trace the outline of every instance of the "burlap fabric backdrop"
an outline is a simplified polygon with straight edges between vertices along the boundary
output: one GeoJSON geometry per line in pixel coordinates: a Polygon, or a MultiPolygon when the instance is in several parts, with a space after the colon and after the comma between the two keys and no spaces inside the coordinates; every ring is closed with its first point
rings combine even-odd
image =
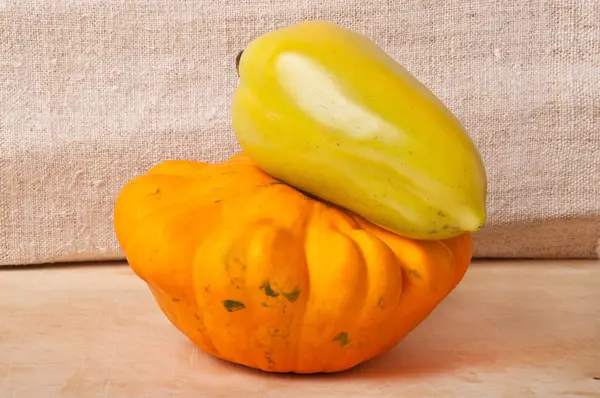
{"type": "Polygon", "coordinates": [[[112,203],[123,182],[167,158],[222,160],[238,151],[230,126],[229,101],[236,84],[234,56],[259,33],[306,19],[325,18],[352,28],[373,38],[428,86],[458,115],[479,145],[489,172],[489,225],[476,236],[476,256],[525,257],[593,257],[600,232],[600,86],[600,2],[596,0],[494,1],[374,0],[140,1],[22,1],[0,1],[0,265],[122,258],[112,230],[112,203]]]}

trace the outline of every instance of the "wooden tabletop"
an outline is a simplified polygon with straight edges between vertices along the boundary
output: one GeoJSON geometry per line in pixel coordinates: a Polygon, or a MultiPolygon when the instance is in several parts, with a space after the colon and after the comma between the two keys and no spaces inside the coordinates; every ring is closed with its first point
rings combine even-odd
{"type": "Polygon", "coordinates": [[[203,397],[478,397],[600,397],[600,261],[478,261],[472,266],[463,282],[438,308],[433,314],[391,352],[350,371],[333,375],[301,376],[268,374],[210,358],[196,349],[162,315],[146,287],[125,264],[0,269],[0,398],[38,398],[71,397],[75,398],[118,397],[130,398],[203,397]]]}

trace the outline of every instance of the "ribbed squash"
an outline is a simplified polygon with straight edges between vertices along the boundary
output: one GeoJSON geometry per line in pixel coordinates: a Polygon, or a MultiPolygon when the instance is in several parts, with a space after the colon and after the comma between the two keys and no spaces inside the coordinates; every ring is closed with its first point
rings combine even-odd
{"type": "Polygon", "coordinates": [[[348,211],[308,196],[266,174],[242,153],[223,162],[210,164],[190,161],[167,161],[127,183],[118,196],[114,213],[116,235],[132,269],[148,285],[161,309],[172,323],[203,351],[224,360],[272,372],[316,373],[342,371],[388,351],[428,316],[461,280],[471,259],[472,243],[469,233],[441,241],[418,241],[401,237],[385,230],[348,211]]]}

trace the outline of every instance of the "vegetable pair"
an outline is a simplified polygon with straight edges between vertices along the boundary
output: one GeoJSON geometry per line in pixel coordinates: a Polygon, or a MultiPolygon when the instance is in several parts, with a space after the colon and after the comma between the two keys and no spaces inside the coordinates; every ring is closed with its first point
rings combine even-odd
{"type": "Polygon", "coordinates": [[[485,216],[485,172],[476,149],[452,114],[422,85],[366,38],[333,24],[318,21],[303,23],[265,34],[252,42],[238,59],[240,82],[233,101],[233,126],[244,153],[218,163],[166,161],[126,183],[115,204],[115,233],[133,271],[147,283],[160,307],[172,323],[205,352],[225,360],[268,371],[306,373],[342,371],[386,352],[425,319],[462,279],[472,258],[471,232],[483,224],[485,216]]]}

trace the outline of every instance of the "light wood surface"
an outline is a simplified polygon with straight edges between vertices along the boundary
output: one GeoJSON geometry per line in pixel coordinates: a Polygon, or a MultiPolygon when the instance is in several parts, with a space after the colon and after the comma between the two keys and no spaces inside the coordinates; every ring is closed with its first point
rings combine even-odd
{"type": "Polygon", "coordinates": [[[390,353],[347,372],[334,375],[300,376],[267,374],[211,358],[198,351],[162,315],[144,284],[123,264],[5,269],[0,269],[0,398],[192,397],[510,397],[600,397],[600,263],[592,261],[496,261],[474,263],[463,282],[432,315],[390,353]]]}

